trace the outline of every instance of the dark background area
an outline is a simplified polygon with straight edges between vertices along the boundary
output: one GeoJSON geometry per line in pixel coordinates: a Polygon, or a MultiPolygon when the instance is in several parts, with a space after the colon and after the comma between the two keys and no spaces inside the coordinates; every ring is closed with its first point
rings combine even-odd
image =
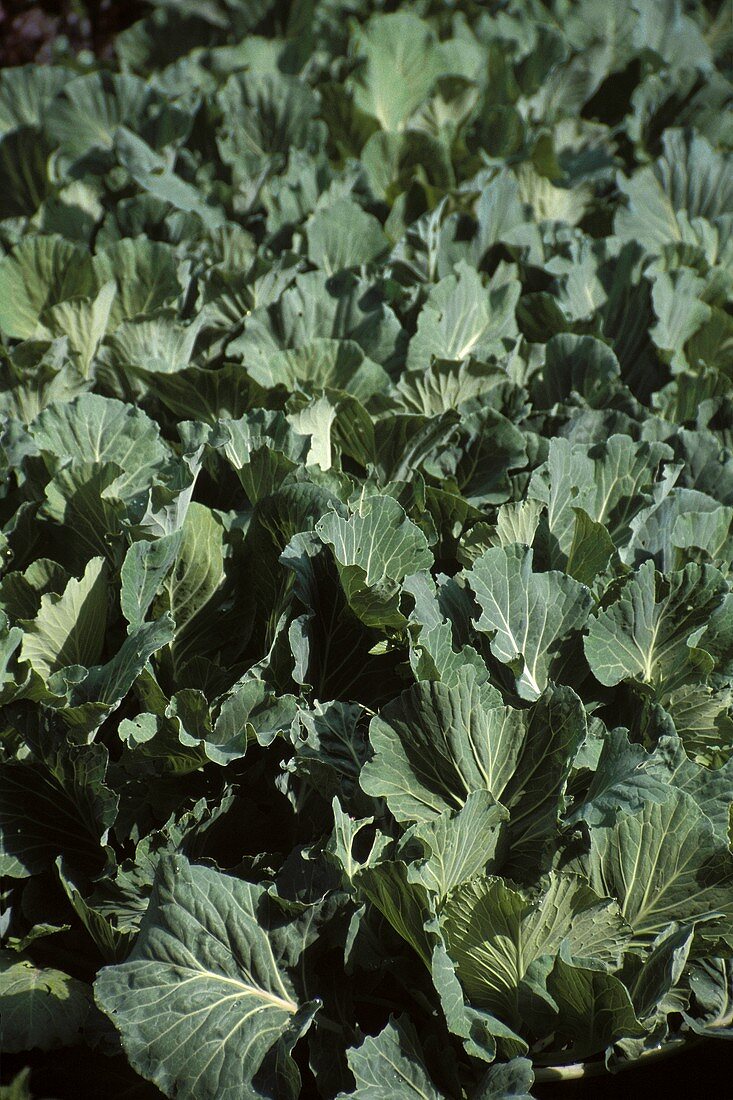
{"type": "Polygon", "coordinates": [[[651,1064],[613,1076],[589,1078],[585,1080],[539,1085],[534,1086],[533,1095],[539,1100],[654,1100],[658,1096],[671,1100],[728,1100],[733,1097],[733,1043],[723,1040],[709,1040],[687,1051],[657,1060],[651,1060],[651,1064]]]}
{"type": "Polygon", "coordinates": [[[51,61],[54,41],[64,36],[74,51],[89,49],[101,57],[108,57],[114,36],[139,18],[146,6],[136,0],[46,0],[42,3],[31,0],[0,0],[0,67],[36,62],[41,63],[51,61]]]}
{"type": "MultiPolygon", "coordinates": [[[[669,1100],[728,1100],[733,1097],[733,1043],[723,1040],[708,1040],[690,1049],[615,1076],[596,1077],[582,1080],[534,1085],[533,1094],[537,1100],[653,1100],[657,1095],[669,1100]]],[[[23,1055],[3,1059],[2,1080],[5,1084],[26,1065],[31,1065],[31,1093],[35,1100],[152,1100],[163,1095],[130,1072],[122,1059],[110,1059],[81,1047],[37,1055],[30,1059],[23,1055]]],[[[315,1100],[316,1094],[305,1085],[301,1100],[315,1100]]]]}

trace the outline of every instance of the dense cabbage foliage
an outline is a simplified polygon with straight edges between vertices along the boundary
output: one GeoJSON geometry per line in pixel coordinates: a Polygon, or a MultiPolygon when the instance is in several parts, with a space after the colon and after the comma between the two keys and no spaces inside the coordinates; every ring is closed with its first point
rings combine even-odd
{"type": "Polygon", "coordinates": [[[6,1053],[83,1046],[100,1095],[175,1096],[183,1100],[320,1097],[522,1100],[550,1068],[592,1059],[614,1068],[681,1037],[730,1033],[733,996],[733,595],[733,206],[730,11],[676,0],[523,0],[385,5],[375,0],[167,0],[118,38],[116,68],[82,57],[0,73],[0,554],[0,870],[4,876],[0,997],[6,1053]]]}

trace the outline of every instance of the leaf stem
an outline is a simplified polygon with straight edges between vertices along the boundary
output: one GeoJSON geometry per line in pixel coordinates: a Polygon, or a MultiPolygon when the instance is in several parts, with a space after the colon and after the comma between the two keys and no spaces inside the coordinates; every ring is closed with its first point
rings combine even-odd
{"type": "MultiPolygon", "coordinates": [[[[536,1067],[534,1072],[536,1083],[558,1083],[564,1081],[599,1076],[604,1073],[610,1073],[603,1061],[581,1062],[563,1065],[536,1067]]],[[[642,1060],[646,1063],[650,1061],[664,1058],[699,1045],[707,1036],[692,1035],[680,1041],[666,1043],[659,1047],[644,1052],[637,1058],[618,1064],[613,1074],[635,1068],[642,1060]]],[[[723,1029],[733,1023],[733,1015],[710,1030],[723,1029]]]]}

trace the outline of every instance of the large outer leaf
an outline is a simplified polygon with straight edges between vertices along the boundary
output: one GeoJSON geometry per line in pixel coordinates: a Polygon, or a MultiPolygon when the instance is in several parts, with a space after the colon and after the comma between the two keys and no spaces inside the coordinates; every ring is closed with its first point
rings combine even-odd
{"type": "Polygon", "coordinates": [[[118,966],[103,968],[94,984],[97,1001],[119,1028],[126,1053],[139,1073],[156,1083],[166,1095],[189,1100],[238,1100],[259,1095],[251,1082],[271,1049],[280,1042],[289,1048],[316,1011],[312,1005],[300,1010],[289,982],[278,965],[268,933],[258,920],[258,907],[266,890],[207,868],[191,865],[180,855],[161,860],[153,896],[130,960],[118,966]]]}
{"type": "Polygon", "coordinates": [[[76,296],[90,293],[94,284],[88,254],[59,236],[30,236],[0,261],[0,328],[6,335],[20,339],[27,339],[34,336],[41,315],[48,307],[76,296]]]}
{"type": "MultiPolygon", "coordinates": [[[[699,560],[700,555],[689,553],[689,549],[697,545],[711,552],[717,549],[718,553],[710,554],[722,566],[725,555],[726,530],[724,517],[714,514],[719,511],[713,498],[694,489],[675,487],[656,504],[642,510],[632,523],[633,532],[628,545],[622,551],[621,556],[629,565],[652,558],[659,569],[668,572],[682,566],[686,558],[692,557],[699,560]],[[688,553],[679,553],[686,548],[688,553]]],[[[705,448],[685,454],[687,460],[696,465],[701,458],[703,470],[706,462],[705,448]]],[[[719,465],[719,458],[716,454],[712,461],[719,465]]]]}
{"type": "Polygon", "coordinates": [[[180,529],[170,534],[150,541],[144,540],[133,543],[128,550],[121,569],[121,607],[131,629],[141,625],[163,580],[173,565],[179,550],[182,534],[180,529]]]}
{"type": "Polygon", "coordinates": [[[379,635],[360,621],[349,607],[332,553],[314,533],[306,532],[292,537],[282,556],[283,565],[295,573],[294,592],[306,611],[290,625],[289,638],[296,664],[294,675],[297,682],[313,684],[317,699],[368,699],[373,707],[390,698],[400,686],[394,675],[393,658],[390,654],[375,655],[371,650],[379,635]]]}
{"type": "Polygon", "coordinates": [[[222,160],[233,165],[236,175],[246,184],[265,170],[273,154],[284,153],[292,146],[300,148],[317,142],[320,129],[313,119],[317,109],[317,101],[313,92],[305,82],[283,73],[239,72],[232,74],[217,96],[226,119],[226,125],[218,141],[222,160]]]}
{"type": "Polygon", "coordinates": [[[340,702],[318,703],[312,710],[299,709],[298,716],[299,735],[296,742],[296,756],[289,765],[297,774],[306,777],[322,795],[330,790],[341,791],[349,796],[353,793],[366,753],[366,726],[364,710],[358,705],[340,702]]]}
{"type": "Polygon", "coordinates": [[[441,915],[441,923],[450,956],[454,960],[458,976],[471,1003],[494,1013],[508,1024],[525,1032],[527,1025],[534,1030],[547,1011],[532,967],[544,956],[555,956],[562,946],[576,960],[593,960],[596,965],[613,965],[627,941],[628,932],[615,905],[596,893],[578,876],[554,875],[548,889],[535,904],[497,878],[477,879],[457,889],[450,895],[441,915]]]}
{"type": "Polygon", "coordinates": [[[650,253],[658,253],[667,242],[695,239],[690,227],[690,219],[701,216],[712,220],[716,215],[730,212],[733,205],[733,187],[728,160],[713,150],[707,140],[699,134],[674,129],[666,131],[663,138],[664,153],[652,167],[644,167],[628,179],[619,176],[619,185],[628,200],[628,208],[620,207],[616,214],[615,231],[622,239],[638,241],[650,253]]]}
{"type": "Polygon", "coordinates": [[[122,238],[103,251],[97,253],[93,261],[96,278],[101,285],[113,280],[118,288],[111,312],[111,323],[114,328],[121,321],[152,312],[177,300],[181,290],[175,255],[171,247],[159,241],[122,238]]]}
{"type": "Polygon", "coordinates": [[[668,931],[660,934],[632,982],[628,983],[633,1004],[638,1017],[643,1020],[665,1010],[665,998],[678,985],[685,969],[693,942],[694,928],[688,925],[678,926],[674,922],[668,931]]]}
{"type": "MultiPolygon", "coordinates": [[[[646,802],[663,802],[672,790],[664,775],[664,769],[657,758],[647,753],[641,745],[630,743],[627,732],[619,728],[607,732],[603,740],[599,759],[588,788],[583,797],[570,816],[571,821],[581,818],[593,825],[611,825],[619,811],[638,812],[646,802]]],[[[688,761],[689,766],[694,769],[695,765],[688,761]]]]}
{"type": "Polygon", "coordinates": [[[47,123],[49,131],[66,156],[75,159],[94,150],[110,150],[113,145],[115,133],[120,124],[141,125],[148,113],[152,114],[155,108],[159,111],[164,101],[158,92],[145,81],[129,73],[125,74],[92,72],[70,80],[48,110],[47,123]]]}
{"type": "Polygon", "coordinates": [[[454,634],[458,634],[458,627],[452,622],[445,605],[451,588],[447,586],[437,586],[428,572],[419,572],[406,578],[402,590],[415,600],[415,606],[409,617],[409,629],[411,640],[410,663],[417,680],[439,680],[451,687],[458,686],[466,668],[470,665],[480,683],[488,679],[488,672],[483,660],[472,646],[454,643],[454,634]]]}
{"type": "Polygon", "coordinates": [[[708,960],[704,960],[692,968],[690,984],[695,996],[698,1018],[686,1015],[686,1020],[696,1033],[706,1037],[719,1036],[730,1039],[733,1035],[733,1028],[731,1024],[733,1017],[733,964],[729,958],[715,958],[708,960]]]}
{"type": "Polygon", "coordinates": [[[725,845],[715,837],[710,823],[690,796],[675,789],[664,803],[646,803],[639,813],[623,815],[612,827],[591,829],[591,852],[584,860],[592,887],[601,894],[618,899],[623,915],[633,929],[637,943],[648,944],[673,921],[696,922],[720,917],[719,927],[729,936],[733,927],[733,856],[725,845]]]}
{"type": "Polygon", "coordinates": [[[410,12],[400,12],[389,15],[376,15],[359,36],[360,52],[366,57],[366,64],[355,89],[354,99],[357,107],[362,111],[376,118],[385,130],[396,130],[402,128],[407,118],[424,99],[438,75],[445,70],[440,48],[429,26],[410,12]]]}
{"type": "Polygon", "coordinates": [[[363,351],[355,341],[319,337],[298,348],[275,352],[266,359],[247,366],[248,373],[263,386],[269,388],[281,385],[290,390],[316,391],[327,388],[346,391],[363,401],[390,387],[389,377],[384,370],[365,356],[363,351]]]}
{"type": "Polygon", "coordinates": [[[413,865],[408,872],[409,881],[421,882],[442,901],[453,888],[485,871],[488,865],[496,862],[503,834],[502,827],[508,817],[506,810],[494,800],[488,791],[478,790],[469,794],[462,809],[455,814],[445,811],[437,818],[411,829],[408,836],[418,838],[424,847],[427,857],[424,862],[413,865]]]}
{"type": "Polygon", "coordinates": [[[64,853],[70,865],[85,874],[96,874],[104,864],[103,845],[117,813],[118,797],[105,783],[108,760],[107,750],[101,745],[79,746],[62,746],[46,751],[46,760],[4,765],[0,777],[0,869],[3,875],[21,878],[43,871],[59,854],[64,853]]]}
{"type": "Polygon", "coordinates": [[[497,690],[477,679],[469,667],[456,685],[450,687],[438,682],[421,682],[386,707],[371,723],[370,738],[376,756],[362,768],[361,785],[367,793],[384,798],[397,819],[429,822],[438,813],[445,820],[450,811],[463,807],[462,815],[449,825],[460,836],[459,822],[467,811],[469,797],[475,792],[484,791],[510,808],[510,860],[513,870],[536,866],[557,826],[564,804],[564,791],[574,755],[587,731],[581,700],[568,688],[551,689],[527,712],[505,707],[497,690]]]}
{"type": "Polygon", "coordinates": [[[106,332],[111,308],[116,292],[114,281],[104,284],[93,299],[73,299],[59,303],[51,308],[44,314],[43,325],[39,327],[39,331],[52,337],[66,336],[70,347],[78,358],[79,366],[84,377],[88,376],[92,361],[106,332]]]}
{"type": "MultiPolygon", "coordinates": [[[[215,762],[224,765],[245,755],[249,741],[257,740],[261,745],[269,745],[278,734],[288,730],[295,716],[297,709],[295,698],[286,694],[275,696],[269,691],[263,681],[252,678],[237,686],[225,698],[219,707],[219,714],[212,728],[190,734],[185,731],[185,723],[181,722],[180,741],[188,747],[200,746],[209,758],[215,762]]],[[[174,698],[187,695],[185,691],[174,698]]],[[[173,704],[167,709],[172,712],[173,704]]]]}
{"type": "Polygon", "coordinates": [[[304,462],[309,449],[309,437],[295,433],[282,413],[262,410],[256,410],[237,420],[220,421],[212,434],[212,444],[222,450],[227,460],[234,468],[251,502],[255,504],[278,488],[286,474],[298,464],[304,462]]]}
{"type": "Polygon", "coordinates": [[[103,558],[92,558],[81,579],[70,579],[60,597],[52,593],[43,594],[37,616],[26,623],[20,660],[28,661],[35,670],[45,676],[61,668],[71,665],[89,666],[99,659],[104,641],[107,605],[107,575],[103,558]]]}
{"type": "Polygon", "coordinates": [[[486,288],[478,273],[463,262],[456,269],[456,273],[447,276],[433,288],[419,317],[417,331],[410,343],[407,364],[409,369],[425,369],[430,365],[431,357],[452,360],[461,360],[471,355],[484,359],[493,352],[499,354],[503,351],[502,338],[516,335],[514,312],[521,286],[515,278],[493,279],[486,288]]]}
{"type": "MultiPolygon", "coordinates": [[[[448,412],[431,417],[407,414],[395,414],[377,421],[373,427],[374,448],[376,457],[376,469],[383,484],[411,480],[416,472],[438,457],[455,435],[457,418],[455,413],[448,412]]],[[[358,460],[369,462],[364,451],[364,457],[358,460]]]]}
{"type": "Polygon", "coordinates": [[[346,268],[371,261],[386,249],[388,242],[378,221],[350,199],[340,199],[332,205],[318,210],[308,224],[308,240],[309,256],[313,263],[330,274],[346,268]]]}
{"type": "Polygon", "coordinates": [[[488,549],[474,564],[468,578],[482,611],[476,627],[492,634],[491,648],[494,655],[515,673],[518,694],[524,699],[537,700],[547,684],[553,658],[557,655],[561,640],[585,623],[592,604],[592,597],[588,589],[567,575],[559,572],[536,573],[532,571],[533,550],[516,545],[488,549]]]}
{"type": "Polygon", "coordinates": [[[204,202],[196,188],[168,169],[165,157],[157,153],[145,142],[125,127],[119,127],[115,134],[115,151],[120,162],[143,189],[180,210],[194,212],[209,229],[215,229],[224,222],[224,216],[221,210],[204,202]]]}
{"type": "MultiPolygon", "coordinates": [[[[579,336],[569,333],[561,333],[551,338],[547,343],[545,362],[542,379],[538,384],[537,390],[540,401],[550,407],[556,402],[569,399],[573,392],[580,394],[593,407],[602,407],[614,390],[616,381],[620,378],[620,369],[618,361],[612,349],[601,341],[591,336],[579,336]]],[[[557,444],[557,439],[552,439],[550,449],[557,444]]]]}
{"type": "Polygon", "coordinates": [[[175,623],[176,639],[180,638],[195,616],[209,601],[221,583],[224,575],[223,546],[224,531],[211,510],[199,503],[193,501],[187,509],[174,559],[168,575],[162,585],[162,592],[153,604],[155,612],[170,611],[175,623]]]}
{"type": "Polygon", "coordinates": [[[401,506],[390,496],[379,497],[373,496],[359,502],[352,517],[348,520],[335,513],[329,513],[316,523],[316,531],[323,541],[332,546],[344,591],[352,610],[366,625],[379,627],[402,624],[404,620],[398,608],[399,591],[398,584],[407,575],[430,566],[431,556],[425,536],[419,528],[407,518],[401,506]]]}
{"type": "Polygon", "coordinates": [[[38,126],[42,121],[48,104],[71,77],[70,71],[56,66],[25,65],[5,68],[0,75],[0,132],[5,133],[24,126],[38,126]]]}
{"type": "Polygon", "coordinates": [[[428,1075],[416,1030],[408,1017],[403,1016],[397,1019],[391,1018],[383,1030],[375,1037],[367,1036],[361,1046],[349,1050],[347,1054],[348,1062],[356,1083],[356,1089],[347,1095],[355,1100],[385,1100],[386,1095],[392,1100],[441,1100],[441,1096],[428,1075]]]}
{"type": "Polygon", "coordinates": [[[671,273],[661,272],[655,276],[652,292],[652,300],[658,321],[650,330],[650,335],[665,361],[669,362],[673,371],[682,371],[689,366],[683,349],[688,340],[711,318],[711,307],[701,300],[706,288],[704,279],[698,277],[691,271],[685,268],[671,273]]]}
{"type": "Polygon", "coordinates": [[[645,562],[624,584],[619,598],[592,620],[585,643],[585,652],[594,675],[603,684],[612,686],[626,679],[651,686],[660,694],[668,695],[675,687],[700,676],[694,662],[693,635],[707,624],[711,614],[720,606],[728,588],[722,573],[710,566],[688,565],[684,570],[664,576],[656,572],[653,562],[645,562]]]}
{"type": "Polygon", "coordinates": [[[458,488],[467,502],[477,508],[492,503],[504,502],[512,495],[509,471],[525,466],[527,461],[526,439],[516,426],[491,408],[482,407],[470,413],[467,405],[458,434],[457,447],[447,448],[443,455],[437,456],[431,467],[444,473],[458,488]]]}
{"type": "Polygon", "coordinates": [[[0,1047],[5,1055],[37,1048],[46,1050],[77,1043],[91,1006],[91,990],[87,985],[56,969],[35,967],[29,960],[4,950],[0,956],[0,1047]]]}
{"type": "Polygon", "coordinates": [[[629,993],[623,983],[615,976],[598,970],[573,966],[559,956],[548,979],[548,989],[557,1004],[559,1012],[557,1030],[557,1038],[569,1041],[570,1047],[562,1055],[579,1059],[598,1053],[621,1038],[642,1038],[646,1031],[636,1017],[629,993]]]}
{"type": "Polygon", "coordinates": [[[119,466],[120,476],[114,483],[114,494],[123,499],[148,488],[153,472],[161,468],[170,455],[160,437],[158,426],[140,410],[123,402],[96,394],[83,394],[72,402],[53,405],[40,414],[30,430],[37,447],[62,462],[70,459],[73,464],[94,464],[100,467],[107,463],[119,466]]]}
{"type": "Polygon", "coordinates": [[[626,435],[612,435],[606,442],[590,447],[561,438],[550,440],[548,460],[533,473],[528,492],[529,497],[547,504],[547,523],[549,530],[548,556],[551,564],[564,567],[571,552],[576,524],[576,509],[581,509],[595,522],[604,525],[617,545],[622,545],[629,539],[629,522],[651,499],[650,493],[662,461],[673,456],[671,450],[662,443],[637,443],[626,435]]]}
{"type": "Polygon", "coordinates": [[[70,463],[61,467],[46,487],[46,496],[40,516],[63,528],[67,537],[65,558],[76,571],[81,571],[89,556],[104,556],[113,567],[117,564],[114,559],[126,512],[125,504],[117,497],[117,486],[126,479],[121,468],[113,462],[99,464],[84,461],[70,463]]]}
{"type": "Polygon", "coordinates": [[[462,986],[456,975],[455,966],[444,945],[441,941],[434,948],[431,967],[431,974],[435,988],[439,996],[447,1027],[451,1033],[460,1037],[467,1052],[473,1057],[486,1062],[492,1062],[496,1059],[498,1043],[506,1056],[526,1053],[529,1045],[506,1024],[486,1010],[479,1009],[466,1002],[462,986]]]}
{"type": "Polygon", "coordinates": [[[524,1058],[515,1058],[508,1062],[491,1067],[486,1074],[472,1100],[531,1100],[530,1091],[534,1081],[531,1062],[524,1058]]]}
{"type": "Polygon", "coordinates": [[[129,633],[116,653],[103,665],[96,665],[89,669],[89,674],[79,689],[79,695],[89,700],[95,700],[113,708],[120,702],[131,688],[152,655],[173,640],[174,624],[169,615],[165,614],[153,622],[145,622],[129,633]]]}
{"type": "Polygon", "coordinates": [[[614,546],[612,539],[603,525],[590,518],[586,512],[580,509],[574,509],[575,523],[572,542],[568,551],[567,564],[567,572],[578,581],[591,586],[597,575],[605,570],[613,556],[614,546]]]}
{"type": "Polygon", "coordinates": [[[129,366],[140,370],[148,383],[153,385],[157,374],[177,374],[189,365],[198,334],[206,321],[206,313],[202,312],[189,324],[181,324],[173,310],[160,310],[151,315],[121,322],[107,340],[110,357],[115,364],[125,368],[129,366]]]}
{"type": "Polygon", "coordinates": [[[712,825],[715,833],[720,839],[727,840],[729,825],[729,809],[733,799],[733,760],[729,760],[721,767],[713,768],[700,766],[688,758],[679,739],[672,736],[662,736],[653,757],[653,773],[658,781],[666,781],[691,795],[712,825]]]}
{"type": "Polygon", "coordinates": [[[525,726],[522,713],[505,706],[498,691],[490,685],[478,683],[470,671],[456,687],[449,688],[438,682],[422,682],[414,686],[385,708],[371,723],[370,738],[376,756],[362,768],[361,783],[364,790],[375,797],[384,797],[398,821],[428,821],[447,810],[461,809],[471,791],[486,789],[498,800],[513,775],[525,736],[525,726]]]}
{"type": "Polygon", "coordinates": [[[265,358],[274,351],[289,347],[298,348],[320,337],[355,340],[372,360],[385,365],[392,359],[400,332],[400,325],[393,311],[372,293],[368,282],[348,272],[330,280],[324,272],[312,271],[297,276],[293,284],[282,292],[276,306],[269,310],[255,310],[249,319],[245,333],[230,345],[231,352],[242,354],[246,363],[265,358]]]}
{"type": "Polygon", "coordinates": [[[426,926],[434,914],[434,900],[422,882],[408,881],[408,867],[404,862],[385,860],[374,865],[360,868],[354,876],[354,882],[361,894],[365,895],[387,919],[403,940],[410,944],[422,959],[427,967],[430,963],[433,937],[426,932],[426,926]]]}
{"type": "Polygon", "coordinates": [[[512,871],[529,867],[535,870],[554,846],[556,832],[565,803],[565,789],[574,756],[586,732],[586,719],[580,699],[570,688],[559,687],[547,690],[527,714],[525,740],[516,768],[501,797],[511,814],[509,833],[510,848],[509,859],[512,871]]]}

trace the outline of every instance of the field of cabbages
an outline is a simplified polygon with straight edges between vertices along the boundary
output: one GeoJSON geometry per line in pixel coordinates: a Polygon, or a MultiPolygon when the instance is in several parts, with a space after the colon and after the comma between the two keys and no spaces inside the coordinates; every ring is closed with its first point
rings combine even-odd
{"type": "Polygon", "coordinates": [[[698,1051],[701,1068],[733,1033],[733,84],[733,12],[724,5],[676,0],[414,0],[157,0],[98,57],[60,37],[42,60],[0,71],[0,798],[2,1099],[149,1100],[160,1095],[185,1100],[571,1100],[586,1077],[589,1097],[666,1081],[698,1051]]]}

